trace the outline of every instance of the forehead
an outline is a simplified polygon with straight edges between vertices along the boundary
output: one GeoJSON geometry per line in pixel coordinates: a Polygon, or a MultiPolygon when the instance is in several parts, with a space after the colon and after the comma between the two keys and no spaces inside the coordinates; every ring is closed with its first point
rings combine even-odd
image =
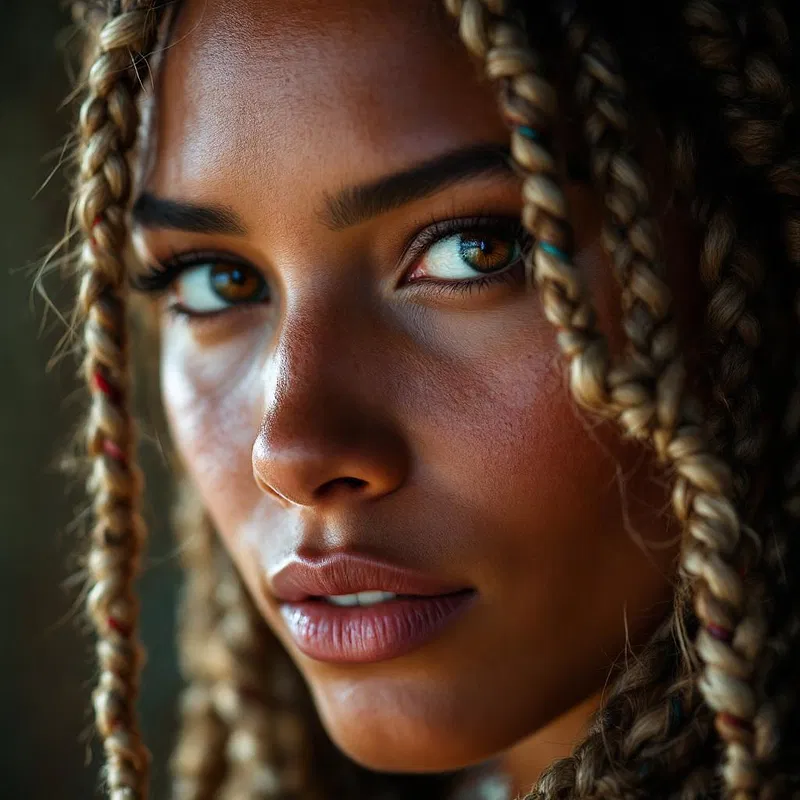
{"type": "Polygon", "coordinates": [[[369,178],[459,144],[496,137],[501,128],[489,87],[478,79],[478,72],[458,40],[455,27],[437,0],[302,0],[269,2],[265,0],[184,0],[159,69],[151,169],[145,179],[150,189],[167,194],[216,194],[214,186],[238,175],[270,186],[323,168],[328,179],[349,184],[354,176],[369,178]]]}

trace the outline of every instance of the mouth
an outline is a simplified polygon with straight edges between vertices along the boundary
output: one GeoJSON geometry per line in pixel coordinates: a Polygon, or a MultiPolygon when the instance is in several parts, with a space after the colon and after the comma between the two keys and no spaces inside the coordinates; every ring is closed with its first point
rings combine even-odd
{"type": "Polygon", "coordinates": [[[271,576],[267,583],[277,602],[288,632],[300,652],[315,660],[332,663],[372,663],[399,657],[421,647],[444,632],[475,600],[477,593],[473,588],[453,585],[435,578],[360,556],[347,554],[336,554],[317,560],[293,560],[271,576]]]}

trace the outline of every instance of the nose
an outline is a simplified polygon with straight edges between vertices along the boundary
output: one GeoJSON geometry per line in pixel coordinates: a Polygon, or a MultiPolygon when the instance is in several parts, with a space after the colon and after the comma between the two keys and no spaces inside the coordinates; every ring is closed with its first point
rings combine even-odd
{"type": "Polygon", "coordinates": [[[374,500],[396,491],[406,481],[409,465],[409,451],[405,440],[385,404],[379,402],[381,378],[377,365],[371,369],[364,358],[349,357],[341,341],[330,351],[312,335],[292,336],[292,330],[285,330],[282,339],[265,368],[263,417],[252,450],[253,475],[262,490],[296,506],[311,507],[332,507],[374,500]]]}

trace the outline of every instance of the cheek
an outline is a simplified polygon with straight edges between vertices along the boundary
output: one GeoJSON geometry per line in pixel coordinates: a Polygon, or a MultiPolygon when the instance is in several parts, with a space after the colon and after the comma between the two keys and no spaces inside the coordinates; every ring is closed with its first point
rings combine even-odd
{"type": "Polygon", "coordinates": [[[236,520],[243,499],[258,496],[252,476],[251,452],[260,419],[260,366],[254,341],[246,337],[233,337],[212,347],[199,346],[185,319],[165,320],[162,336],[161,381],[162,395],[173,439],[183,463],[197,486],[208,510],[222,532],[231,529],[231,520],[236,520]]]}
{"type": "Polygon", "coordinates": [[[417,439],[429,455],[430,509],[445,507],[460,549],[485,597],[505,610],[496,645],[505,648],[514,637],[537,645],[558,639],[558,629],[566,623],[576,630],[593,626],[608,637],[608,647],[624,633],[623,608],[642,621],[667,594],[675,547],[665,546],[675,534],[663,512],[668,506],[668,487],[646,450],[637,444],[622,441],[615,426],[599,422],[578,408],[571,397],[552,327],[544,319],[536,298],[523,298],[518,306],[493,322],[490,314],[468,321],[448,338],[454,345],[445,357],[440,352],[435,371],[416,387],[426,416],[415,425],[417,439]],[[643,541],[661,549],[648,554],[643,541]]]}
{"type": "Polygon", "coordinates": [[[437,347],[415,352],[401,368],[402,374],[416,376],[408,391],[407,404],[418,412],[408,416],[415,448],[423,454],[421,468],[430,470],[420,481],[442,489],[448,484],[455,497],[468,501],[471,510],[481,509],[505,521],[511,529],[530,524],[532,515],[541,521],[533,530],[555,527],[544,523],[565,520],[555,528],[570,530],[569,520],[613,504],[613,484],[620,459],[626,472],[644,455],[638,448],[622,446],[613,426],[600,424],[576,406],[569,391],[564,363],[558,351],[552,326],[544,319],[537,297],[520,297],[511,308],[448,320],[446,330],[436,330],[440,322],[432,319],[426,326],[437,347]]]}

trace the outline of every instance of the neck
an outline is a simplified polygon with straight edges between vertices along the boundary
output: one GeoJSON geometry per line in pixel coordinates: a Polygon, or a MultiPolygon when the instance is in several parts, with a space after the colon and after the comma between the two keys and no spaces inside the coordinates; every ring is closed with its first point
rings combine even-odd
{"type": "Polygon", "coordinates": [[[499,761],[499,766],[511,781],[513,797],[525,795],[537,781],[544,770],[553,762],[568,755],[587,733],[590,717],[600,707],[601,695],[597,693],[581,703],[534,734],[518,743],[504,754],[499,761]]]}

